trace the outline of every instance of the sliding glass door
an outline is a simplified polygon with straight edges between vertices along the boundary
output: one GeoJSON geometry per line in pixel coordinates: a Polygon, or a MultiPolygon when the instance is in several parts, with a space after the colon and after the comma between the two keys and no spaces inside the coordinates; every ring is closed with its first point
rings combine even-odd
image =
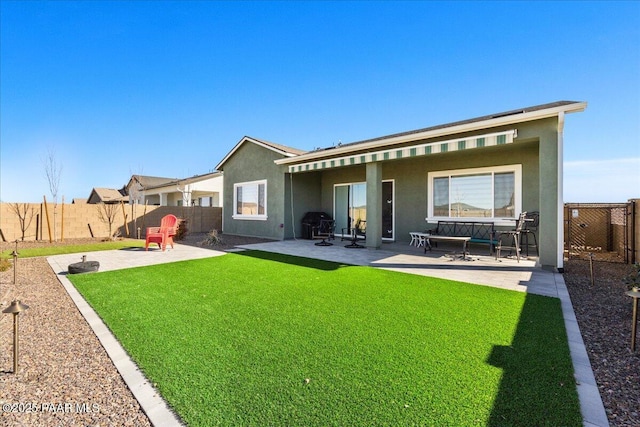
{"type": "MultiPolygon", "coordinates": [[[[336,222],[336,234],[341,235],[349,235],[352,228],[357,227],[361,229],[366,229],[366,216],[367,212],[366,199],[366,183],[351,183],[347,184],[339,184],[334,186],[334,218],[336,222]]],[[[394,218],[393,217],[394,210],[393,203],[393,181],[383,181],[382,216],[382,237],[385,239],[393,239],[394,218]]]]}
{"type": "Polygon", "coordinates": [[[366,224],[366,183],[355,183],[353,184],[342,184],[334,186],[334,218],[336,222],[336,234],[349,235],[353,227],[365,228],[366,224]]]}

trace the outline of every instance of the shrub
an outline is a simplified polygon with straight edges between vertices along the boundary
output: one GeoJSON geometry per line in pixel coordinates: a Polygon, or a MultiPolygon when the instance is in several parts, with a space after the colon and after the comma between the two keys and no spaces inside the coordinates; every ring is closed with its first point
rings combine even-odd
{"type": "Polygon", "coordinates": [[[176,231],[176,235],[174,236],[174,240],[178,241],[184,239],[188,232],[187,224],[188,220],[184,219],[179,222],[179,223],[178,227],[176,231]]]}
{"type": "Polygon", "coordinates": [[[3,272],[8,270],[12,267],[12,263],[7,259],[5,258],[1,258],[0,261],[0,272],[3,272]]]}
{"type": "Polygon", "coordinates": [[[219,245],[223,243],[223,239],[220,235],[217,230],[214,229],[208,233],[206,238],[201,242],[200,243],[201,245],[214,246],[219,245]]]}
{"type": "Polygon", "coordinates": [[[624,278],[624,282],[629,290],[635,287],[640,287],[640,263],[634,263],[629,274],[624,278]]]}

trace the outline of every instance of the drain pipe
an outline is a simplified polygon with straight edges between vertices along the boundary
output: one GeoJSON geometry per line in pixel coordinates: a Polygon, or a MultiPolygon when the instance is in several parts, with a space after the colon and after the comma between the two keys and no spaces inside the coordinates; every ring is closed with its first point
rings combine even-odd
{"type": "Polygon", "coordinates": [[[289,172],[290,178],[290,193],[291,215],[291,220],[292,228],[293,240],[297,240],[295,232],[295,219],[294,210],[293,189],[293,173],[289,172]]]}

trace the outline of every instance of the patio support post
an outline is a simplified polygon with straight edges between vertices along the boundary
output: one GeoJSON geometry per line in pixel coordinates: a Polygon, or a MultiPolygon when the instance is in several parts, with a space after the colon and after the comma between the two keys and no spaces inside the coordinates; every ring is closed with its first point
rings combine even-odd
{"type": "Polygon", "coordinates": [[[367,202],[366,219],[367,223],[366,230],[366,247],[377,249],[381,247],[382,241],[382,166],[381,162],[372,162],[366,164],[366,204],[367,202]]]}
{"type": "Polygon", "coordinates": [[[563,179],[564,175],[563,160],[563,135],[565,119],[565,112],[558,112],[558,119],[557,142],[557,171],[558,177],[557,200],[556,222],[557,226],[556,231],[556,240],[557,244],[556,249],[556,267],[558,271],[562,272],[564,263],[564,208],[563,179]]]}
{"type": "Polygon", "coordinates": [[[562,249],[563,224],[561,217],[563,211],[562,194],[562,179],[561,175],[562,151],[562,122],[559,120],[551,123],[540,133],[539,140],[539,188],[540,220],[538,241],[540,246],[539,251],[539,261],[542,267],[551,270],[561,270],[563,266],[562,259],[562,249]]]}

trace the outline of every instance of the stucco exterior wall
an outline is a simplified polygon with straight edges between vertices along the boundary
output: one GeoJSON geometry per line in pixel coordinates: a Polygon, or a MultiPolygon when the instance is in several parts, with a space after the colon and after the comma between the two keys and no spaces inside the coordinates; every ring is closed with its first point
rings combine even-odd
{"type": "Polygon", "coordinates": [[[287,183],[292,183],[293,200],[291,200],[291,193],[287,193],[285,201],[287,215],[285,231],[286,230],[285,238],[296,238],[302,236],[302,229],[301,222],[307,212],[313,212],[324,211],[331,215],[332,210],[325,208],[322,202],[322,183],[321,174],[317,172],[311,172],[302,174],[287,174],[287,183]],[[290,214],[293,210],[293,215],[290,214]]]}
{"type": "MultiPolygon", "coordinates": [[[[438,171],[497,166],[507,164],[521,164],[523,177],[522,210],[539,210],[538,144],[537,140],[526,140],[505,146],[475,149],[458,152],[437,154],[429,156],[388,161],[382,163],[382,180],[393,180],[395,188],[395,240],[409,242],[409,231],[419,231],[428,228],[426,221],[428,200],[428,173],[438,171]]],[[[342,168],[330,169],[322,172],[321,209],[333,215],[333,187],[337,184],[366,182],[366,169],[364,164],[342,168]]],[[[294,179],[305,173],[295,174],[294,179]]]]}
{"type": "MultiPolygon", "coordinates": [[[[428,216],[428,174],[432,172],[494,167],[508,165],[520,165],[522,174],[521,211],[538,211],[540,215],[539,237],[540,263],[549,268],[562,268],[562,253],[560,249],[563,241],[561,188],[562,182],[561,126],[558,116],[553,117],[508,124],[425,140],[407,140],[394,148],[413,146],[424,143],[429,143],[517,129],[517,135],[513,143],[423,156],[382,161],[374,169],[363,164],[289,174],[287,166],[274,164],[274,160],[284,158],[280,153],[250,142],[244,142],[224,163],[224,202],[225,208],[223,228],[226,233],[280,239],[294,237],[301,234],[300,220],[307,211],[324,211],[334,216],[334,185],[340,184],[368,182],[367,201],[378,200],[379,181],[394,181],[394,237],[396,241],[409,241],[409,231],[423,230],[429,226],[424,219],[428,216]],[[233,219],[234,183],[248,182],[267,179],[267,219],[263,221],[233,219]]],[[[378,227],[376,218],[367,219],[367,227],[378,227]]],[[[501,224],[498,228],[514,228],[514,224],[501,224]]],[[[366,154],[366,148],[360,152],[352,151],[349,155],[366,154]]],[[[371,215],[377,209],[369,207],[371,215]]],[[[370,247],[380,245],[367,242],[370,247]]],[[[325,154],[332,155],[330,149],[325,154]]]]}
{"type": "Polygon", "coordinates": [[[223,167],[224,177],[224,189],[223,193],[225,209],[223,215],[223,231],[228,234],[260,237],[281,240],[285,238],[285,213],[286,177],[286,167],[275,165],[274,160],[284,157],[273,151],[250,142],[245,142],[237,150],[225,163],[223,167]],[[258,180],[267,180],[267,220],[234,219],[234,184],[253,181],[258,180]]]}
{"type": "MultiPolygon", "coordinates": [[[[563,236],[558,224],[559,201],[558,196],[559,175],[558,124],[557,117],[521,123],[516,126],[500,127],[482,130],[487,133],[517,128],[519,134],[512,144],[430,155],[426,156],[393,160],[382,162],[382,180],[393,180],[395,196],[394,204],[395,220],[395,241],[409,241],[409,231],[428,229],[426,221],[429,197],[428,190],[428,176],[429,172],[488,167],[517,164],[522,166],[522,177],[521,210],[526,211],[539,211],[541,218],[539,232],[541,236],[541,265],[556,267],[559,244],[558,235],[563,236]]],[[[333,196],[334,185],[339,184],[366,182],[366,165],[355,165],[340,168],[328,169],[313,174],[320,175],[321,185],[320,209],[334,216],[333,196]]],[[[305,172],[294,174],[294,180],[300,180],[305,172]]],[[[414,141],[404,145],[413,145],[427,141],[414,141]]],[[[497,226],[498,229],[512,228],[515,224],[509,226],[497,226]]],[[[305,204],[303,200],[296,200],[297,205],[305,204]]],[[[461,133],[460,138],[471,135],[461,133]]]]}

